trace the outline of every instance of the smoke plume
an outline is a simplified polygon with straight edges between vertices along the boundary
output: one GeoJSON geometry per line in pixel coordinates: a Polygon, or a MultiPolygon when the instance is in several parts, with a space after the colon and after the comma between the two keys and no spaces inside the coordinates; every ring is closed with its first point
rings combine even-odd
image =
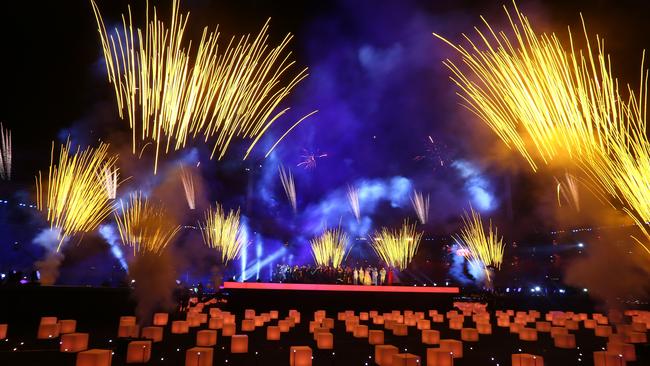
{"type": "MultiPolygon", "coordinates": [[[[43,247],[47,251],[44,259],[35,262],[35,266],[40,274],[40,282],[44,285],[54,285],[59,276],[59,268],[64,258],[63,253],[56,251],[60,241],[59,237],[60,233],[57,229],[48,229],[43,230],[33,239],[33,243],[43,247]]],[[[68,241],[65,237],[62,246],[68,241]]]]}

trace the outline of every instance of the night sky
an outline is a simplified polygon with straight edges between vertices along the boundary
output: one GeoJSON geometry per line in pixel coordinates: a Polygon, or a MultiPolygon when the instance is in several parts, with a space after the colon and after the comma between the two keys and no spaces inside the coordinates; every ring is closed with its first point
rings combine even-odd
{"type": "MultiPolygon", "coordinates": [[[[35,171],[47,166],[51,141],[60,136],[65,129],[98,113],[105,114],[107,129],[121,128],[124,124],[116,120],[112,91],[105,80],[95,23],[89,1],[42,2],[37,5],[21,1],[5,1],[0,6],[0,24],[4,51],[1,59],[3,96],[0,102],[0,120],[14,132],[15,182],[31,183],[35,171]],[[107,110],[97,112],[98,104],[107,104],[107,110]]],[[[471,26],[480,22],[479,15],[486,15],[494,25],[504,20],[500,3],[490,1],[357,1],[353,2],[257,1],[228,1],[184,0],[181,8],[191,11],[190,22],[195,35],[203,25],[219,25],[226,35],[256,31],[267,18],[272,17],[271,35],[278,39],[288,31],[296,36],[291,48],[296,52],[299,65],[311,67],[312,80],[296,92],[300,107],[327,111],[329,105],[322,101],[309,101],[308,89],[319,78],[314,67],[328,57],[347,51],[346,46],[370,45],[383,48],[410,39],[405,36],[414,17],[421,17],[427,38],[433,30],[454,39],[461,32],[471,32],[471,26]]],[[[650,37],[643,1],[520,1],[518,5],[535,23],[538,29],[553,29],[563,36],[568,24],[579,34],[579,13],[585,17],[590,34],[598,33],[606,37],[606,45],[623,80],[636,83],[641,52],[649,45],[650,37]]],[[[100,6],[106,18],[115,22],[127,7],[129,1],[99,1],[100,6]]],[[[423,68],[432,75],[445,75],[446,71],[438,61],[425,66],[417,65],[397,71],[407,79],[423,68]]],[[[415,122],[420,125],[410,138],[417,139],[416,133],[442,125],[450,117],[437,113],[415,122]]],[[[454,56],[431,37],[430,51],[435,55],[422,55],[423,60],[443,61],[441,56],[454,56]]],[[[396,116],[430,109],[426,104],[413,102],[409,110],[396,110],[396,116]]],[[[310,123],[318,135],[328,128],[318,117],[310,123]]],[[[436,104],[440,95],[430,95],[422,98],[436,104]]],[[[134,14],[140,14],[145,6],[133,3],[134,14]]],[[[452,100],[445,100],[446,110],[456,110],[452,100]]],[[[154,1],[163,12],[169,1],[154,1]]],[[[452,89],[446,80],[432,80],[437,84],[452,89]]],[[[484,128],[467,120],[469,129],[484,128]]],[[[360,121],[370,130],[375,121],[360,121]]],[[[395,90],[394,97],[406,94],[404,90],[395,90]]],[[[413,128],[410,121],[394,122],[413,128]]],[[[381,134],[384,126],[370,131],[381,134]]],[[[340,74],[355,72],[340,68],[340,74]]],[[[462,113],[462,119],[472,119],[468,114],[462,113]]],[[[95,130],[87,130],[88,135],[97,134],[95,130]]]]}
{"type": "MultiPolygon", "coordinates": [[[[477,1],[235,1],[183,0],[180,8],[191,11],[187,38],[197,39],[203,26],[219,26],[223,36],[257,32],[266,19],[271,17],[271,42],[277,42],[289,31],[296,36],[289,48],[294,51],[298,67],[309,67],[310,75],[285,103],[292,111],[275,125],[249,161],[241,161],[244,145],[236,145],[221,162],[207,160],[208,149],[201,142],[167,157],[170,163],[197,156],[201,163],[205,202],[221,201],[228,207],[241,206],[251,228],[269,241],[300,244],[327,226],[335,225],[347,203],[341,199],[348,184],[388,187],[394,199],[380,198],[372,208],[366,227],[351,230],[361,237],[382,225],[393,225],[412,215],[408,195],[414,188],[432,195],[431,223],[425,228],[430,235],[448,235],[454,232],[460,215],[470,204],[496,220],[509,242],[558,227],[593,224],[593,216],[572,217],[548,215],[554,204],[553,171],[532,176],[519,155],[505,153],[493,134],[460,105],[442,60],[456,56],[430,33],[437,32],[455,41],[481,22],[479,16],[484,15],[495,28],[506,23],[499,2],[477,1]],[[301,214],[292,217],[277,180],[277,167],[281,162],[295,173],[301,214]],[[262,159],[266,149],[297,119],[317,108],[320,112],[293,131],[269,159],[262,159]],[[298,165],[309,155],[320,156],[312,170],[298,165]]],[[[5,198],[33,200],[33,174],[48,167],[52,140],[60,143],[69,137],[77,144],[95,144],[99,139],[110,142],[123,161],[123,171],[135,176],[124,188],[130,190],[146,187],[165,195],[172,185],[164,172],[157,179],[141,173],[148,162],[128,163],[133,157],[121,153],[131,144],[128,124],[117,117],[112,88],[107,82],[95,22],[89,0],[55,2],[4,1],[0,6],[0,34],[2,38],[0,119],[13,133],[14,179],[0,188],[5,198]]],[[[554,31],[566,40],[566,25],[572,26],[574,37],[580,39],[580,11],[585,18],[590,36],[603,35],[619,80],[637,84],[642,50],[650,44],[650,25],[640,1],[553,1],[520,1],[518,5],[539,31],[554,31]]],[[[115,26],[129,1],[97,1],[109,26],[115,26]]],[[[135,19],[143,19],[144,2],[131,1],[135,19]]],[[[169,1],[150,2],[166,14],[169,1]]]]}

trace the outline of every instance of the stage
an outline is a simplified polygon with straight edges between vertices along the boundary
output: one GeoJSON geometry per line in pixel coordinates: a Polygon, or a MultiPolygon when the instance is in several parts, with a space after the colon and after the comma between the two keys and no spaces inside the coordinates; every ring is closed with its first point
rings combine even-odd
{"type": "Polygon", "coordinates": [[[451,308],[454,298],[460,295],[460,289],[456,287],[406,286],[383,286],[283,283],[233,282],[225,282],[222,287],[222,292],[228,300],[228,307],[233,310],[253,307],[261,311],[276,309],[285,309],[299,308],[308,312],[326,308],[333,312],[348,310],[366,311],[371,310],[389,311],[407,306],[415,310],[427,310],[431,308],[451,308]]]}
{"type": "Polygon", "coordinates": [[[416,286],[377,286],[355,285],[316,284],[282,283],[235,282],[224,282],[223,288],[229,290],[235,289],[238,290],[271,290],[294,291],[324,291],[347,292],[395,293],[433,294],[457,294],[460,292],[458,287],[416,286]]]}

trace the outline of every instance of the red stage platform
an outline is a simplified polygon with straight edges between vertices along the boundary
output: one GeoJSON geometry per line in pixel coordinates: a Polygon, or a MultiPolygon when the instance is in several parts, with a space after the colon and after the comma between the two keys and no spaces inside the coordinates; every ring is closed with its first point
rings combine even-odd
{"type": "Polygon", "coordinates": [[[326,291],[349,292],[372,292],[395,293],[439,293],[454,294],[459,293],[459,287],[453,287],[407,286],[375,286],[353,285],[314,284],[275,283],[239,282],[226,282],[222,285],[224,289],[270,290],[303,291],[326,291]]]}

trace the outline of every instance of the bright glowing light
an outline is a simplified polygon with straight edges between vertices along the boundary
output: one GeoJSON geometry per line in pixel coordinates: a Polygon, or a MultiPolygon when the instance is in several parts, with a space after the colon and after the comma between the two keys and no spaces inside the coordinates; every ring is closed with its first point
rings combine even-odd
{"type": "Polygon", "coordinates": [[[269,278],[272,277],[273,269],[273,262],[285,254],[286,254],[286,247],[282,247],[271,254],[259,259],[252,264],[248,266],[241,281],[246,281],[254,275],[259,275],[259,269],[268,266],[269,270],[269,278]]]}
{"type": "Polygon", "coordinates": [[[580,211],[580,198],[578,186],[578,181],[576,177],[566,172],[565,174],[564,180],[555,179],[557,186],[557,198],[559,207],[562,207],[561,197],[573,207],[576,211],[580,211]]]}
{"type": "Polygon", "coordinates": [[[472,208],[469,214],[467,212],[463,217],[463,225],[456,240],[466,254],[466,257],[471,265],[481,268],[485,273],[485,278],[488,285],[492,282],[488,267],[491,266],[498,270],[502,264],[505,247],[503,239],[499,237],[496,228],[493,229],[491,219],[487,231],[484,227],[480,214],[472,208]]]}
{"type": "MultiPolygon", "coordinates": [[[[201,134],[206,142],[211,138],[215,140],[211,157],[222,158],[236,137],[252,140],[244,158],[248,156],[261,137],[277,119],[287,112],[288,108],[278,110],[279,105],[307,75],[306,69],[299,70],[291,77],[285,78],[295,64],[286,48],[293,37],[288,33],[277,46],[268,45],[268,21],[256,36],[248,35],[230,39],[225,47],[219,44],[219,32],[204,28],[201,40],[186,42],[184,35],[190,13],[183,14],[179,9],[179,0],[172,0],[171,18],[167,24],[161,20],[155,7],[151,13],[147,7],[145,27],[134,26],[130,9],[122,18],[122,25],[111,34],[107,31],[99,9],[94,0],[91,3],[96,20],[109,81],[113,85],[120,117],[128,120],[132,133],[133,155],[137,148],[137,140],[151,140],[156,144],[154,172],[157,172],[159,154],[183,148],[189,139],[201,134]]],[[[287,133],[303,120],[305,116],[290,128],[287,133]]]]}
{"type": "Polygon", "coordinates": [[[12,158],[12,147],[11,132],[9,129],[5,129],[0,122],[0,178],[4,180],[11,180],[12,158]]]}
{"type": "Polygon", "coordinates": [[[347,190],[347,194],[348,202],[353,213],[358,223],[360,219],[360,212],[359,193],[358,189],[356,187],[349,185],[347,190]]]}
{"type": "MultiPolygon", "coordinates": [[[[477,30],[484,50],[467,38],[470,47],[456,46],[440,36],[434,35],[453,47],[462,57],[466,71],[450,61],[445,62],[468,108],[490,127],[508,147],[516,149],[528,162],[533,170],[537,170],[540,163],[547,164],[554,160],[567,159],[585,173],[590,189],[615,206],[623,205],[623,209],[637,224],[648,242],[650,234],[643,224],[650,220],[650,143],[648,139],[646,118],[648,74],[642,69],[638,92],[628,86],[629,96],[627,100],[621,96],[617,80],[612,76],[610,59],[604,50],[604,41],[597,37],[597,48],[592,48],[583,22],[583,30],[587,46],[586,50],[575,50],[570,36],[569,49],[564,48],[555,34],[536,34],[528,20],[515,6],[516,18],[512,18],[506,9],[515,38],[512,42],[504,32],[494,32],[487,22],[488,36],[477,30]]],[[[635,237],[649,255],[650,247],[635,237]]]]}
{"type": "Polygon", "coordinates": [[[547,164],[552,160],[560,158],[576,158],[587,159],[602,146],[603,138],[617,124],[622,113],[616,82],[611,75],[610,65],[599,38],[596,53],[591,49],[585,27],[583,26],[588,49],[575,51],[571,37],[569,51],[563,48],[559,39],[555,34],[536,34],[528,20],[515,6],[516,17],[512,17],[505,8],[515,38],[511,40],[505,32],[495,32],[484,19],[488,35],[475,28],[481,40],[478,45],[465,36],[470,47],[457,46],[437,34],[433,34],[452,47],[461,55],[466,70],[462,70],[454,62],[447,60],[445,64],[453,74],[452,79],[460,90],[459,94],[468,108],[490,127],[507,146],[517,150],[526,160],[535,172],[541,163],[547,164]]]}
{"type": "Polygon", "coordinates": [[[210,207],[205,213],[203,222],[199,222],[199,226],[204,243],[209,247],[217,250],[220,255],[223,264],[227,265],[229,261],[239,258],[242,252],[248,244],[243,230],[240,224],[240,210],[235,211],[231,210],[226,214],[221,205],[217,204],[215,209],[210,207]]]}
{"type": "Polygon", "coordinates": [[[291,173],[290,169],[285,169],[281,164],[279,167],[279,173],[280,179],[286,195],[293,209],[294,213],[297,211],[297,200],[295,184],[292,173],[291,173]]]}
{"type": "Polygon", "coordinates": [[[61,145],[58,161],[54,161],[54,143],[52,144],[51,159],[45,196],[41,173],[36,177],[37,207],[40,211],[47,211],[47,220],[50,224],[51,229],[56,229],[58,242],[57,253],[66,237],[95,230],[102,221],[112,213],[114,209],[107,197],[103,179],[101,177],[102,169],[107,168],[112,169],[116,164],[117,156],[109,156],[107,144],[101,143],[97,149],[88,147],[83,151],[79,148],[72,154],[69,140],[65,145],[61,145]]]}
{"type": "Polygon", "coordinates": [[[180,172],[181,182],[183,187],[187,203],[190,209],[194,210],[196,206],[195,201],[195,193],[194,180],[192,172],[181,165],[180,172]]]}
{"type": "Polygon", "coordinates": [[[102,168],[101,179],[103,179],[103,183],[105,188],[108,199],[112,200],[116,198],[117,192],[117,188],[119,184],[118,182],[119,176],[119,168],[113,164],[112,166],[105,166],[102,168]]]}
{"type": "Polygon", "coordinates": [[[348,255],[350,248],[348,235],[342,231],[340,227],[339,228],[326,230],[321,236],[315,238],[310,241],[312,255],[317,265],[330,266],[336,268],[340,268],[342,262],[348,255]]]}
{"type": "Polygon", "coordinates": [[[417,252],[423,233],[417,231],[415,224],[410,224],[407,219],[399,230],[392,230],[384,228],[374,234],[371,240],[372,247],[379,257],[390,267],[400,270],[405,269],[411,261],[417,252]]]}
{"type": "Polygon", "coordinates": [[[425,197],[422,192],[414,191],[411,197],[411,201],[414,209],[421,224],[426,224],[428,220],[429,208],[429,194],[425,197]]]}
{"type": "Polygon", "coordinates": [[[169,244],[180,230],[180,226],[173,224],[167,212],[162,205],[152,202],[140,192],[135,192],[130,194],[126,205],[123,200],[120,200],[120,210],[114,214],[121,240],[123,245],[133,248],[133,255],[144,254],[160,254],[165,247],[169,244]]]}
{"type": "Polygon", "coordinates": [[[638,94],[631,92],[630,99],[624,110],[625,123],[616,125],[612,132],[602,138],[607,138],[607,149],[603,149],[596,158],[583,162],[581,166],[588,177],[588,181],[600,196],[609,200],[614,207],[623,205],[623,211],[634,220],[646,238],[646,242],[642,243],[640,239],[634,238],[650,255],[650,247],[646,243],[650,240],[650,234],[645,225],[650,219],[650,141],[647,135],[646,113],[647,109],[647,86],[648,74],[643,71],[638,94]]]}

